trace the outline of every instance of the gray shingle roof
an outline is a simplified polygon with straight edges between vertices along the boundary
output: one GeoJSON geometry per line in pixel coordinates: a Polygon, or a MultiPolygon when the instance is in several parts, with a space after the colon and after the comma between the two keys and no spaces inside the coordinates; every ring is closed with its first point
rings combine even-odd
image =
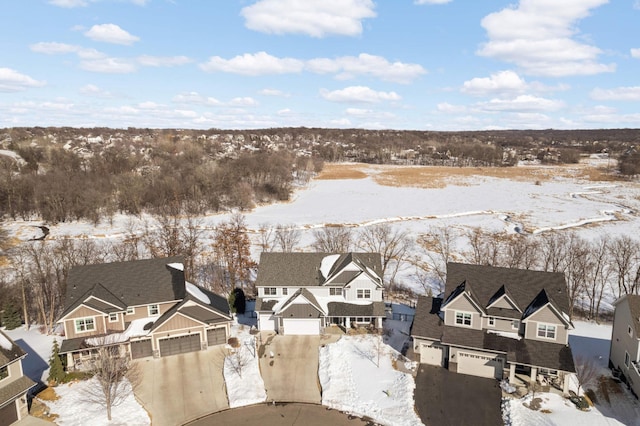
{"type": "Polygon", "coordinates": [[[329,302],[327,306],[328,310],[328,316],[330,317],[334,316],[341,317],[385,317],[385,307],[384,302],[373,302],[369,304],[356,304],[340,302],[329,302]]]}
{"type": "Polygon", "coordinates": [[[278,300],[274,299],[269,300],[265,300],[261,298],[257,298],[256,300],[256,304],[254,309],[256,312],[261,311],[272,311],[275,304],[278,303],[278,300]]]}
{"type": "Polygon", "coordinates": [[[25,376],[21,376],[20,378],[0,387],[0,406],[8,402],[16,399],[22,395],[28,390],[36,384],[33,380],[25,376]]]}
{"type": "MultiPolygon", "coordinates": [[[[324,281],[320,271],[322,259],[334,253],[296,253],[264,252],[261,254],[256,281],[256,287],[282,286],[305,287],[322,285],[324,281]]],[[[349,253],[340,255],[330,270],[329,277],[352,261],[369,268],[379,275],[381,270],[381,262],[380,255],[376,253],[349,253]]]]}
{"type": "Polygon", "coordinates": [[[164,302],[174,300],[182,300],[185,296],[185,280],[183,271],[169,267],[169,263],[182,263],[184,258],[178,257],[152,259],[79,266],[72,268],[68,276],[65,303],[65,314],[71,311],[95,291],[103,298],[112,296],[108,302],[118,304],[114,301],[130,306],[164,302]]]}
{"type": "Polygon", "coordinates": [[[500,288],[504,285],[508,291],[510,297],[521,309],[528,306],[544,288],[549,297],[560,311],[567,313],[569,304],[566,289],[564,274],[551,272],[517,269],[455,263],[448,263],[445,295],[453,292],[461,283],[465,282],[473,287],[473,295],[483,307],[487,306],[494,295],[499,292],[500,288]]]}
{"type": "Polygon", "coordinates": [[[414,320],[412,324],[410,333],[412,336],[421,337],[429,339],[441,340],[444,332],[444,324],[439,315],[442,299],[430,297],[420,296],[417,303],[416,307],[414,320]]]}
{"type": "Polygon", "coordinates": [[[8,349],[1,345],[0,346],[0,366],[4,366],[17,360],[26,355],[23,349],[19,346],[8,336],[0,329],[0,333],[7,342],[11,343],[11,347],[8,349]]]}

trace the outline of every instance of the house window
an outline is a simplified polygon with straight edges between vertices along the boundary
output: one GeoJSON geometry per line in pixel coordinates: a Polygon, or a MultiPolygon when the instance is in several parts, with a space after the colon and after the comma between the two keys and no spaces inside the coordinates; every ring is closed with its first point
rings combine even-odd
{"type": "Polygon", "coordinates": [[[338,287],[330,287],[329,290],[329,294],[332,296],[341,296],[342,294],[342,288],[338,287]]]}
{"type": "Polygon", "coordinates": [[[282,295],[288,295],[288,288],[284,287],[286,288],[282,288],[282,295]]]}
{"type": "Polygon", "coordinates": [[[629,353],[625,351],[625,358],[624,363],[627,368],[629,367],[630,363],[630,357],[629,353]]]}
{"type": "Polygon", "coordinates": [[[357,298],[360,299],[367,299],[371,298],[371,290],[369,289],[357,289],[357,298]]]}
{"type": "Polygon", "coordinates": [[[8,377],[9,375],[8,366],[5,365],[5,366],[0,367],[0,380],[2,380],[8,377]]]}
{"type": "Polygon", "coordinates": [[[159,315],[159,305],[157,304],[153,304],[148,306],[148,315],[151,316],[155,316],[159,315]]]}
{"type": "Polygon", "coordinates": [[[555,339],[556,333],[556,325],[538,324],[537,331],[537,336],[541,338],[554,339],[555,339]]]}
{"type": "Polygon", "coordinates": [[[119,321],[118,320],[118,318],[117,313],[110,313],[109,316],[109,321],[110,323],[119,321]]]}
{"type": "Polygon", "coordinates": [[[518,330],[520,325],[520,321],[518,320],[513,320],[512,323],[512,329],[517,330],[518,330]]]}
{"type": "Polygon", "coordinates": [[[628,328],[628,332],[629,336],[633,337],[632,330],[631,326],[629,324],[628,328]]]}
{"type": "Polygon", "coordinates": [[[277,289],[274,287],[266,287],[268,288],[264,288],[264,294],[265,296],[270,295],[276,295],[277,293],[277,289]]]}
{"type": "Polygon", "coordinates": [[[76,333],[79,333],[93,331],[95,330],[95,325],[93,316],[88,318],[84,318],[76,319],[75,322],[75,329],[76,333]]]}
{"type": "Polygon", "coordinates": [[[488,326],[494,327],[495,325],[495,317],[489,317],[488,320],[488,326]]]}
{"type": "Polygon", "coordinates": [[[471,326],[472,324],[472,314],[470,313],[461,312],[457,312],[455,313],[456,317],[455,322],[458,325],[471,326]]]}
{"type": "Polygon", "coordinates": [[[133,307],[128,307],[126,311],[126,315],[133,315],[135,312],[135,308],[133,307]]]}

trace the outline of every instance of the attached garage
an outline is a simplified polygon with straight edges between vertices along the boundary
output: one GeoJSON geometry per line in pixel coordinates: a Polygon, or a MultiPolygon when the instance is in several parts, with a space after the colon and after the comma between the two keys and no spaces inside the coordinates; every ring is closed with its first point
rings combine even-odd
{"type": "Polygon", "coordinates": [[[320,335],[320,330],[321,320],[317,318],[307,319],[293,318],[283,319],[284,334],[289,335],[320,335]]]}
{"type": "Polygon", "coordinates": [[[446,353],[444,347],[433,342],[429,343],[425,342],[420,342],[419,344],[420,362],[431,365],[440,366],[444,366],[444,361],[446,357],[446,353]]]}
{"type": "Polygon", "coordinates": [[[159,340],[160,356],[167,356],[191,352],[198,351],[201,349],[200,333],[195,333],[197,334],[185,335],[176,337],[172,337],[159,340]]]}
{"type": "Polygon", "coordinates": [[[133,359],[148,357],[152,356],[153,352],[151,339],[147,339],[145,340],[131,341],[131,355],[133,359]]]}
{"type": "Polygon", "coordinates": [[[0,409],[0,426],[6,426],[18,421],[18,416],[17,409],[15,401],[11,401],[5,406],[0,409]]]}
{"type": "Polygon", "coordinates": [[[260,313],[258,316],[258,326],[259,330],[264,331],[276,331],[276,325],[275,318],[272,313],[260,313]]]}
{"type": "Polygon", "coordinates": [[[457,372],[463,374],[467,374],[476,376],[489,378],[502,379],[503,373],[503,364],[502,360],[499,356],[467,352],[458,351],[457,372]]]}
{"type": "Polygon", "coordinates": [[[226,343],[227,339],[226,328],[222,327],[207,330],[207,340],[208,346],[212,346],[226,343]]]}

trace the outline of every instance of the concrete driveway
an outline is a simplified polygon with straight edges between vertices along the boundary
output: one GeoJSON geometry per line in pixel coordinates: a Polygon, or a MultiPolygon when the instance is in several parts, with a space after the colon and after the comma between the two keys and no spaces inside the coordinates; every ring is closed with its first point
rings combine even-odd
{"type": "Polygon", "coordinates": [[[420,364],[416,378],[416,387],[414,395],[416,408],[421,419],[425,425],[489,425],[493,426],[503,424],[501,413],[501,390],[496,380],[461,374],[453,373],[444,368],[420,364]]]}
{"type": "Polygon", "coordinates": [[[153,426],[179,425],[211,413],[229,408],[223,374],[224,351],[222,346],[216,346],[207,350],[155,359],[148,359],[137,361],[141,368],[142,379],[135,389],[135,395],[139,401],[150,414],[153,426]]]}
{"type": "Polygon", "coordinates": [[[318,349],[320,345],[335,341],[340,336],[296,336],[276,335],[269,338],[263,338],[263,342],[267,342],[261,354],[260,363],[260,368],[267,394],[267,401],[286,402],[299,402],[321,404],[321,391],[318,376],[318,349]]]}

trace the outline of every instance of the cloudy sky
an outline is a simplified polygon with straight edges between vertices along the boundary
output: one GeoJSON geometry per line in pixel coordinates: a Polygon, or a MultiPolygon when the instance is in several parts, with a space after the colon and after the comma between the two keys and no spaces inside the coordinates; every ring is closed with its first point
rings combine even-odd
{"type": "Polygon", "coordinates": [[[442,130],[640,127],[640,0],[156,0],[10,0],[0,4],[0,127],[25,126],[82,126],[239,129],[296,126],[345,128],[442,130]]]}

